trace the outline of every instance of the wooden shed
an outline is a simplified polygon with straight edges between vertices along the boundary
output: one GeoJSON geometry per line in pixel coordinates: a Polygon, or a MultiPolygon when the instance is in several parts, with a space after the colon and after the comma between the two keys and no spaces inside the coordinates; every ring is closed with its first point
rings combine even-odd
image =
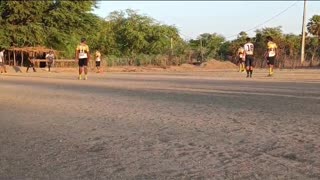
{"type": "Polygon", "coordinates": [[[40,57],[44,57],[49,51],[53,51],[56,57],[59,55],[59,51],[49,48],[41,46],[38,46],[34,47],[10,47],[7,51],[6,55],[9,62],[9,63],[7,64],[16,66],[18,65],[18,59],[20,63],[19,64],[21,66],[23,66],[24,62],[24,58],[25,59],[29,57],[35,57],[35,61],[38,63],[39,63],[46,60],[43,58],[38,58],[40,57]],[[19,55],[19,59],[18,57],[19,55]]]}

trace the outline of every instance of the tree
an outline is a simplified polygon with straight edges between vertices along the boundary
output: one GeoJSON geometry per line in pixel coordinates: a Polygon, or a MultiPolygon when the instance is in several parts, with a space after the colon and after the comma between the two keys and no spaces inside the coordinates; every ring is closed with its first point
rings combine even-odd
{"type": "Polygon", "coordinates": [[[314,15],[310,20],[307,25],[308,32],[313,35],[318,37],[320,40],[320,15],[314,15]]]}
{"type": "Polygon", "coordinates": [[[225,41],[225,39],[223,36],[216,33],[211,34],[209,33],[202,33],[204,34],[200,34],[200,35],[196,40],[192,39],[188,42],[191,47],[195,52],[195,53],[200,55],[202,50],[202,54],[203,53],[205,59],[212,58],[220,58],[220,56],[219,51],[222,45],[225,41]],[[200,47],[201,45],[201,40],[202,42],[202,47],[200,47]]]}
{"type": "Polygon", "coordinates": [[[179,35],[178,29],[174,26],[164,25],[157,22],[152,18],[147,16],[141,15],[137,12],[130,9],[123,11],[117,11],[113,12],[106,18],[112,29],[116,46],[120,53],[117,55],[124,55],[128,57],[134,57],[140,54],[161,54],[169,52],[170,48],[170,39],[173,38],[175,45],[183,43],[183,41],[179,35]]]}
{"type": "Polygon", "coordinates": [[[1,42],[5,42],[6,46],[16,46],[20,47],[25,46],[34,46],[41,45],[55,48],[66,52],[68,56],[74,55],[74,48],[79,41],[80,37],[85,35],[95,22],[96,16],[90,13],[90,12],[97,2],[93,1],[73,1],[51,0],[46,1],[0,1],[0,12],[2,29],[0,34],[1,42]]]}
{"type": "MultiPolygon", "coordinates": [[[[242,31],[238,34],[237,39],[231,41],[230,44],[226,44],[224,48],[228,47],[228,50],[224,50],[228,52],[228,56],[229,55],[234,57],[231,59],[236,59],[237,55],[237,52],[240,46],[241,48],[246,42],[246,38],[248,38],[249,37],[247,33],[243,31],[242,31]],[[229,46],[226,46],[227,45],[229,46]]],[[[237,62],[237,60],[234,61],[237,62]]]]}

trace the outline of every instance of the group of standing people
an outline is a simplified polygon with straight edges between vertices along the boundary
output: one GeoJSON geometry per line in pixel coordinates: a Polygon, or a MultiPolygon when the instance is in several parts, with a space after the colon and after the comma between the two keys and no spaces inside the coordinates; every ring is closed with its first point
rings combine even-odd
{"type": "MultiPolygon", "coordinates": [[[[239,72],[244,72],[246,69],[247,74],[247,78],[252,78],[254,63],[254,44],[252,43],[250,38],[248,37],[245,44],[239,48],[237,53],[239,60],[239,72]]],[[[277,47],[276,43],[273,42],[273,38],[271,36],[267,36],[267,48],[266,52],[264,56],[267,61],[267,65],[269,66],[269,72],[268,77],[272,76],[274,72],[273,69],[275,63],[275,59],[277,54],[276,51],[277,47]]]]}
{"type": "MultiPolygon", "coordinates": [[[[79,70],[79,75],[78,79],[80,80],[82,79],[86,80],[89,78],[87,77],[88,71],[88,63],[90,59],[90,56],[89,47],[86,43],[86,39],[82,38],[80,43],[76,48],[76,61],[78,62],[79,70]],[[84,78],[82,75],[84,72],[84,78]]],[[[53,51],[49,51],[49,53],[45,55],[46,63],[49,72],[51,72],[51,68],[53,67],[55,59],[55,56],[53,51]]],[[[29,69],[32,68],[34,72],[36,72],[35,65],[35,56],[31,55],[30,55],[27,60],[27,67],[26,72],[28,73],[29,69]]],[[[0,54],[0,73],[7,73],[5,65],[4,56],[4,49],[1,49],[0,54]]],[[[95,53],[95,60],[97,71],[97,73],[101,73],[101,53],[97,50],[95,53]]]]}
{"type": "MultiPolygon", "coordinates": [[[[247,75],[247,79],[248,77],[252,78],[253,71],[254,65],[254,44],[252,43],[250,38],[246,38],[246,43],[238,49],[239,67],[239,72],[244,72],[246,69],[247,75]]],[[[82,79],[87,80],[88,68],[88,63],[90,59],[90,54],[89,47],[86,42],[86,38],[82,38],[80,44],[76,48],[76,61],[78,62],[79,70],[79,74],[78,79],[80,80],[82,79]],[[84,72],[84,78],[82,75],[84,72]]],[[[268,35],[267,40],[267,50],[265,54],[266,61],[269,67],[269,72],[268,76],[272,76],[274,72],[273,67],[275,62],[277,45],[273,41],[272,37],[268,35]]],[[[55,56],[52,50],[46,55],[48,71],[51,72],[51,69],[54,63],[55,56]]],[[[7,72],[5,67],[4,58],[4,48],[0,52],[0,70],[2,74],[7,72]]],[[[100,73],[101,71],[100,67],[101,65],[101,53],[97,50],[95,53],[95,57],[97,72],[100,73]]],[[[32,67],[34,72],[36,72],[34,65],[34,56],[28,58],[28,64],[26,72],[28,72],[29,68],[32,67]]]]}
{"type": "MultiPolygon", "coordinates": [[[[51,49],[51,51],[49,51],[48,55],[47,53],[45,57],[47,61],[46,64],[48,68],[48,71],[51,72],[51,69],[53,65],[55,57],[54,53],[51,49]]],[[[29,69],[32,68],[34,73],[35,71],[36,73],[35,65],[34,67],[35,61],[35,56],[32,55],[28,57],[27,66],[26,73],[28,73],[29,69]]]]}

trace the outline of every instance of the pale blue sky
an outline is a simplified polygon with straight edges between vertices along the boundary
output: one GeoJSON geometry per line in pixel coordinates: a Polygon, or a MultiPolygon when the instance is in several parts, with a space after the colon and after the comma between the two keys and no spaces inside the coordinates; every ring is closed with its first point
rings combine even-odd
{"type": "MultiPolygon", "coordinates": [[[[99,1],[98,4],[99,8],[93,12],[102,17],[106,17],[111,11],[130,9],[138,10],[142,14],[147,15],[163,23],[176,26],[181,33],[182,37],[186,39],[195,38],[202,33],[213,33],[215,32],[231,39],[237,38],[235,37],[229,37],[237,34],[241,31],[250,29],[266,21],[295,3],[297,1],[212,1],[99,1]]],[[[303,12],[303,1],[298,1],[295,5],[273,20],[258,28],[282,26],[283,33],[292,33],[297,34],[301,33],[302,18],[303,12]]],[[[320,14],[320,1],[307,1],[307,20],[315,14],[320,14]]],[[[250,36],[254,36],[254,29],[253,31],[248,32],[250,36]]]]}

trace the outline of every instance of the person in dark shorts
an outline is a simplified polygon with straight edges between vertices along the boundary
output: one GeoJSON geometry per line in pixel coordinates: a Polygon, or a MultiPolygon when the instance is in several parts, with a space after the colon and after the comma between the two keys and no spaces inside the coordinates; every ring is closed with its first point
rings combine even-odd
{"type": "Polygon", "coordinates": [[[77,79],[81,80],[82,78],[82,76],[83,70],[85,75],[84,79],[87,80],[88,68],[87,69],[88,63],[88,62],[90,59],[89,47],[88,46],[86,43],[86,39],[82,37],[81,42],[77,47],[76,50],[76,60],[78,61],[79,69],[79,78],[77,79]]]}
{"type": "Polygon", "coordinates": [[[244,46],[245,52],[244,50],[245,58],[245,62],[247,74],[247,78],[249,77],[251,78],[253,73],[254,61],[254,46],[252,42],[251,44],[251,40],[248,36],[248,38],[246,38],[246,44],[244,46]]]}
{"type": "Polygon", "coordinates": [[[273,71],[275,62],[275,60],[277,53],[276,54],[277,47],[276,43],[273,42],[273,38],[271,36],[267,36],[267,47],[266,56],[265,54],[267,61],[267,63],[269,67],[269,72],[268,76],[272,76],[273,75],[273,71]]]}
{"type": "Polygon", "coordinates": [[[35,71],[36,73],[36,70],[34,66],[35,58],[34,56],[29,56],[28,59],[28,65],[26,71],[27,74],[30,67],[32,67],[34,73],[35,71]]]}

